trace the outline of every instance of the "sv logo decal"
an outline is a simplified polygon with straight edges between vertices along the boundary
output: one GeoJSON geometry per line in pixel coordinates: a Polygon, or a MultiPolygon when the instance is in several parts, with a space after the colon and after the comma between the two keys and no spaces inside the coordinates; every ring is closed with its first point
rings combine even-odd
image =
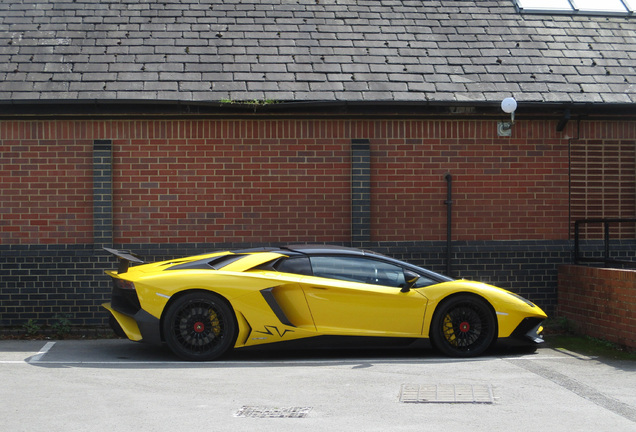
{"type": "Polygon", "coordinates": [[[282,331],[275,326],[271,326],[266,325],[265,327],[264,325],[265,331],[256,331],[254,332],[263,334],[272,335],[276,335],[271,331],[274,330],[279,337],[283,337],[287,332],[293,332],[293,330],[283,329],[282,331]]]}

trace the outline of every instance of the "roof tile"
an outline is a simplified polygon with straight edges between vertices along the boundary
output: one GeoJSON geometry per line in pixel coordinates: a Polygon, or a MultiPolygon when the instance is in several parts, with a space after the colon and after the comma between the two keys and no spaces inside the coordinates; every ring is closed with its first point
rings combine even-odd
{"type": "Polygon", "coordinates": [[[300,100],[484,102],[495,103],[512,92],[519,101],[562,103],[636,103],[636,21],[621,17],[518,15],[511,0],[468,1],[362,0],[355,2],[303,0],[226,0],[212,3],[200,0],[167,0],[160,2],[140,2],[136,0],[114,0],[104,1],[3,0],[0,7],[0,99],[57,99],[121,99],[199,101],[273,99],[281,101],[300,100]]]}

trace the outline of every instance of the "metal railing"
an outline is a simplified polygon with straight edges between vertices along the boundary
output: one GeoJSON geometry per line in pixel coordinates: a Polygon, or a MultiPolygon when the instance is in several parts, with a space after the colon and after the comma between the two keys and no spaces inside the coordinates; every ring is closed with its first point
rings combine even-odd
{"type": "Polygon", "coordinates": [[[591,263],[602,263],[607,267],[611,266],[636,267],[636,261],[624,260],[615,259],[611,257],[610,236],[610,225],[624,223],[636,223],[636,218],[615,218],[613,219],[587,219],[575,221],[575,232],[574,259],[577,264],[586,262],[591,263]],[[603,257],[584,257],[581,251],[580,230],[580,225],[603,224],[603,257]]]}

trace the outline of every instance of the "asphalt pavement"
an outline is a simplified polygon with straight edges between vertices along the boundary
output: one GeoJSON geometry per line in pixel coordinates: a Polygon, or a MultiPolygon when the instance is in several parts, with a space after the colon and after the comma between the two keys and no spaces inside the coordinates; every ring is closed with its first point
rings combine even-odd
{"type": "Polygon", "coordinates": [[[237,350],[222,360],[205,363],[189,363],[178,360],[166,350],[119,339],[101,340],[0,341],[0,431],[7,431],[284,431],[313,431],[336,430],[359,431],[569,431],[636,431],[636,362],[604,360],[550,347],[539,348],[535,353],[499,351],[474,359],[451,359],[423,347],[286,349],[274,348],[237,350]]]}

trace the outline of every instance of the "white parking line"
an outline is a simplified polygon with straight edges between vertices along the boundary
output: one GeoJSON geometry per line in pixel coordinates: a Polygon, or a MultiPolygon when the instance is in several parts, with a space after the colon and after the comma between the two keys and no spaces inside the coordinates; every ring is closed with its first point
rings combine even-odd
{"type": "MultiPolygon", "coordinates": [[[[41,359],[52,346],[53,342],[50,347],[45,346],[37,355],[31,358],[27,363],[31,364],[36,363],[40,365],[92,365],[96,366],[113,365],[151,365],[155,366],[164,365],[177,365],[185,367],[218,366],[260,366],[264,365],[273,366],[298,365],[308,364],[321,365],[332,365],[336,364],[345,365],[356,365],[362,362],[369,363],[376,361],[382,363],[402,363],[404,359],[330,359],[326,360],[316,359],[280,360],[256,360],[254,361],[236,360],[201,362],[189,362],[177,360],[173,361],[131,360],[61,360],[49,361],[41,359]]],[[[546,356],[544,357],[525,358],[513,357],[487,357],[475,359],[459,359],[445,358],[417,361],[422,364],[427,364],[461,362],[490,361],[508,361],[523,360],[528,361],[551,360],[561,360],[569,358],[565,356],[546,356]]],[[[17,363],[25,363],[17,361],[0,361],[0,364],[17,363]]]]}
{"type": "Polygon", "coordinates": [[[47,342],[37,354],[32,357],[28,360],[28,363],[31,363],[40,362],[43,356],[47,354],[51,348],[55,345],[56,342],[47,342]]]}
{"type": "Polygon", "coordinates": [[[251,360],[243,358],[231,359],[219,361],[190,363],[178,360],[118,359],[76,359],[61,360],[58,355],[53,358],[47,355],[57,342],[47,342],[37,353],[29,352],[16,352],[12,355],[0,360],[0,364],[63,365],[91,365],[95,366],[118,365],[146,365],[150,366],[169,365],[176,365],[184,367],[211,366],[221,367],[226,366],[245,366],[304,365],[311,364],[325,366],[337,364],[344,365],[356,365],[362,363],[401,363],[411,361],[416,361],[422,364],[429,364],[457,362],[493,361],[502,360],[512,362],[522,360],[527,361],[564,360],[575,358],[582,360],[592,360],[592,358],[582,356],[560,349],[549,349],[544,355],[522,356],[485,357],[467,359],[439,358],[420,359],[398,358],[324,358],[270,359],[258,359],[251,360]]]}

